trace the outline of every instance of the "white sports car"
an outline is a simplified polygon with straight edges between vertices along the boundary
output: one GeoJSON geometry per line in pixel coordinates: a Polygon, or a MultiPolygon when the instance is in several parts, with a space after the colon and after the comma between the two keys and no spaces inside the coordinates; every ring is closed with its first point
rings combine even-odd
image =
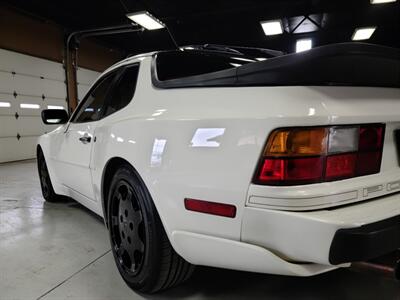
{"type": "Polygon", "coordinates": [[[189,277],[195,264],[255,272],[299,276],[311,276],[387,254],[400,248],[400,57],[397,49],[365,44],[350,43],[325,46],[297,54],[283,54],[272,50],[206,45],[140,55],[126,59],[105,71],[95,83],[70,118],[63,110],[44,110],[41,115],[46,124],[61,124],[57,129],[40,137],[37,148],[38,165],[43,195],[47,201],[56,201],[60,195],[71,197],[103,217],[109,230],[112,250],[119,272],[130,287],[141,292],[155,292],[181,283],[189,277]]]}

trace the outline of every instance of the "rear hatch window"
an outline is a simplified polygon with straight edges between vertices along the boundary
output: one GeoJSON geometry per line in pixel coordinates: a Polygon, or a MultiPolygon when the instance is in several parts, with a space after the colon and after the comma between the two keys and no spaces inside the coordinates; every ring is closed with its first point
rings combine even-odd
{"type": "Polygon", "coordinates": [[[216,51],[175,51],[161,52],[156,55],[152,79],[154,86],[161,88],[203,87],[250,86],[355,86],[400,88],[400,49],[362,43],[343,43],[318,47],[304,52],[280,55],[259,61],[256,57],[249,57],[232,54],[222,54],[216,51]]]}
{"type": "Polygon", "coordinates": [[[157,54],[156,62],[157,74],[158,80],[163,81],[185,77],[210,73],[233,68],[241,66],[252,62],[256,62],[258,60],[247,57],[238,56],[219,55],[210,51],[200,51],[191,50],[187,51],[173,51],[161,52],[157,54]]]}

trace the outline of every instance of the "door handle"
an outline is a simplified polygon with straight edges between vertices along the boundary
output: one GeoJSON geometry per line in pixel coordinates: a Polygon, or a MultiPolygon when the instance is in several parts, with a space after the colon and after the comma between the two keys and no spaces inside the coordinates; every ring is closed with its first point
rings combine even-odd
{"type": "Polygon", "coordinates": [[[91,141],[91,137],[89,136],[82,136],[84,137],[80,137],[79,140],[84,144],[90,143],[91,141]]]}

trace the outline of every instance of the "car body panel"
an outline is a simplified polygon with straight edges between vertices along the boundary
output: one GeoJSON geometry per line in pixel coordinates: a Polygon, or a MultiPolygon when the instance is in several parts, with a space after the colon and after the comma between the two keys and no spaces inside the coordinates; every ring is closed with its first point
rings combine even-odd
{"type": "MultiPolygon", "coordinates": [[[[386,88],[313,86],[186,88],[164,90],[154,87],[151,80],[152,56],[142,56],[125,60],[106,72],[123,65],[140,62],[138,81],[134,97],[130,104],[118,112],[98,121],[90,131],[95,139],[90,157],[89,168],[93,189],[93,195],[86,188],[79,192],[71,186],[66,186],[64,176],[71,176],[70,181],[76,185],[83,174],[76,171],[63,173],[65,168],[57,163],[67,124],[41,137],[39,141],[48,162],[50,175],[57,193],[72,196],[103,217],[103,178],[108,162],[114,158],[122,158],[131,164],[142,178],[152,197],[170,241],[177,252],[190,262],[214,266],[216,259],[209,252],[197,260],[188,253],[194,248],[190,244],[200,236],[223,239],[220,250],[236,245],[248,249],[247,244],[263,248],[272,261],[279,257],[283,272],[264,265],[263,272],[281,274],[315,274],[332,269],[327,260],[326,244],[334,230],[362,224],[356,210],[343,208],[342,216],[348,215],[347,223],[339,218],[335,220],[324,210],[319,210],[319,214],[293,211],[319,209],[367,200],[395,192],[387,189],[388,184],[400,181],[400,173],[392,135],[394,130],[400,128],[400,89],[386,88]],[[373,123],[384,122],[387,126],[381,172],[377,174],[334,182],[286,187],[259,186],[251,183],[259,159],[269,134],[275,128],[297,126],[314,126],[373,123]],[[330,234],[308,256],[303,254],[304,246],[282,241],[292,236],[287,232],[271,231],[267,228],[279,228],[291,214],[294,220],[306,220],[292,223],[298,233],[320,224],[326,224],[330,234]],[[227,218],[188,211],[184,208],[184,198],[190,198],[235,205],[237,209],[236,218],[227,218]],[[308,271],[287,271],[287,261],[303,261],[326,266],[322,268],[313,267],[308,271]],[[380,184],[384,189],[363,197],[363,189],[380,184]],[[336,195],[350,192],[348,199],[336,195]],[[259,223],[260,229],[252,231],[259,223]],[[289,251],[282,251],[286,247],[291,247],[289,251]]],[[[68,155],[72,157],[87,155],[86,151],[70,148],[68,155]]],[[[399,197],[390,196],[394,210],[398,211],[399,197]]],[[[392,212],[385,208],[378,218],[390,217],[392,212]]],[[[378,210],[380,199],[373,201],[378,210]]],[[[243,268],[260,272],[260,268],[243,268]]],[[[286,226],[289,230],[294,230],[292,226],[286,226]]]]}

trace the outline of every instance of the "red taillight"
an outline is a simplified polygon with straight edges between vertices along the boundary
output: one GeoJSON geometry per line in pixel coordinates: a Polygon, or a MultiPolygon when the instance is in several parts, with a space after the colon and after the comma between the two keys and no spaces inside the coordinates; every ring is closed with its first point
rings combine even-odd
{"type": "Polygon", "coordinates": [[[201,200],[191,199],[185,198],[187,199],[184,199],[185,208],[188,210],[198,212],[215,215],[233,218],[236,216],[236,207],[233,205],[225,204],[221,203],[211,202],[201,200]]]}
{"type": "Polygon", "coordinates": [[[298,182],[305,181],[309,182],[312,181],[319,181],[322,175],[323,167],[323,163],[322,158],[318,157],[316,158],[304,158],[282,159],[265,159],[259,176],[260,180],[269,182],[294,181],[298,182]]]}
{"type": "Polygon", "coordinates": [[[360,128],[359,139],[359,148],[358,146],[359,151],[368,151],[379,150],[382,148],[383,136],[383,127],[370,126],[366,125],[367,126],[361,126],[360,128]]]}
{"type": "Polygon", "coordinates": [[[377,173],[380,171],[381,158],[381,152],[366,152],[364,153],[360,153],[358,154],[357,167],[357,175],[359,176],[372,174],[377,173]]]}
{"type": "Polygon", "coordinates": [[[354,177],[356,168],[357,155],[353,153],[354,154],[344,154],[329,156],[327,158],[326,165],[325,180],[336,180],[345,178],[354,177]]]}
{"type": "Polygon", "coordinates": [[[369,125],[296,128],[275,130],[269,137],[263,157],[254,180],[256,184],[277,185],[286,185],[305,184],[336,180],[378,173],[380,168],[383,144],[384,130],[384,124],[367,124],[369,125]]]}

